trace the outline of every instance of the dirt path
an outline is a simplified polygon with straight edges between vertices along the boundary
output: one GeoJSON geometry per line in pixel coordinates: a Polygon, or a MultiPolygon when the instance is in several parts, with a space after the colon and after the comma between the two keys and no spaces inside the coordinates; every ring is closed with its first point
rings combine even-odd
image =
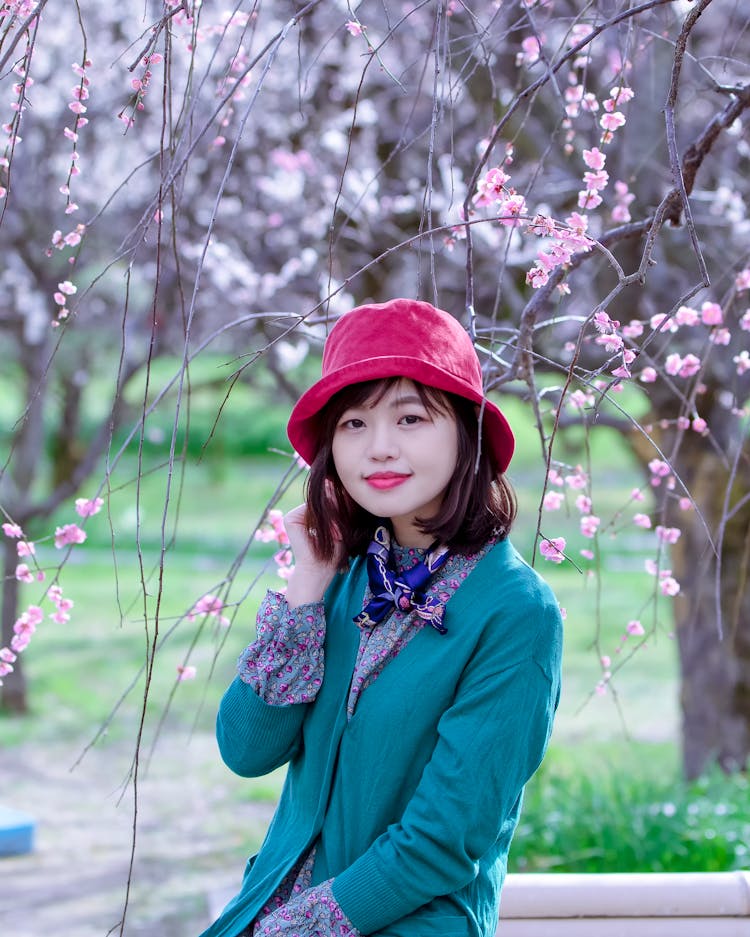
{"type": "MultiPolygon", "coordinates": [[[[7,806],[30,814],[37,820],[35,850],[27,856],[0,857],[0,934],[4,937],[104,937],[121,919],[127,879],[133,821],[132,785],[118,804],[132,756],[132,744],[107,744],[90,752],[75,770],[70,770],[82,746],[19,746],[0,754],[0,800],[7,806]]],[[[195,937],[209,922],[209,904],[237,886],[245,855],[262,836],[273,810],[273,803],[242,800],[247,783],[231,775],[220,762],[212,735],[186,739],[164,739],[139,789],[139,815],[135,869],[124,933],[128,937],[195,937]]]]}

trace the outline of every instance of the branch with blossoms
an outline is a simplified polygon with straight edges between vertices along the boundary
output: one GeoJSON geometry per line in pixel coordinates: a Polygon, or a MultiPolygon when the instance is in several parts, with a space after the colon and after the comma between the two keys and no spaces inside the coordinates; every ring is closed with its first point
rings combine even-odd
{"type": "MultiPolygon", "coordinates": [[[[4,677],[13,672],[19,654],[25,651],[37,629],[45,617],[45,610],[38,604],[29,604],[17,619],[13,627],[14,635],[9,644],[0,648],[0,686],[4,677]]],[[[47,571],[37,564],[37,546],[44,543],[47,538],[34,541],[27,539],[21,526],[9,519],[1,525],[4,536],[16,542],[16,551],[19,561],[15,569],[15,580],[24,584],[43,583],[47,577],[47,571]]],[[[63,563],[55,567],[54,582],[44,589],[43,598],[55,609],[47,615],[54,623],[62,625],[70,620],[70,613],[75,601],[64,596],[62,588],[57,582],[63,563]]],[[[58,551],[84,543],[87,537],[85,531],[75,522],[56,527],[54,534],[54,546],[58,551]]],[[[99,513],[103,504],[102,498],[93,499],[77,498],[75,504],[76,512],[84,519],[99,513]]]]}

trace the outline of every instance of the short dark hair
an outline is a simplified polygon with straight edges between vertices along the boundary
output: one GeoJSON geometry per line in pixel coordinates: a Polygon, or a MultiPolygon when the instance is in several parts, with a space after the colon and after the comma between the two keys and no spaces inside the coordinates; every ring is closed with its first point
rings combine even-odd
{"type": "MultiPolygon", "coordinates": [[[[455,416],[458,435],[457,469],[447,487],[441,508],[434,517],[416,520],[420,529],[459,553],[476,553],[495,531],[502,539],[508,534],[516,515],[516,497],[510,482],[496,471],[486,447],[482,447],[478,459],[479,429],[477,405],[465,398],[413,382],[424,406],[432,413],[451,413],[455,416]]],[[[342,414],[350,408],[378,402],[402,377],[393,377],[350,385],[333,396],[318,415],[318,437],[321,443],[310,469],[306,484],[307,528],[315,533],[313,540],[315,551],[320,559],[330,562],[337,553],[337,541],[343,541],[345,563],[351,556],[364,555],[377,525],[383,521],[363,509],[349,496],[338,477],[332,455],[333,436],[342,414]]]]}

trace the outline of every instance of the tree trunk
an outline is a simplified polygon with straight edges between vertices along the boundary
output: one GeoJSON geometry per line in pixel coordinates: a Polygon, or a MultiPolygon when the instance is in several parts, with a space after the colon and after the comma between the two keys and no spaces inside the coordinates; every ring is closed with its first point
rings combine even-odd
{"type": "MultiPolygon", "coordinates": [[[[18,597],[18,582],[15,577],[15,570],[18,560],[15,547],[16,541],[4,538],[3,561],[3,585],[1,614],[2,620],[2,638],[0,646],[9,646],[14,634],[13,628],[17,617],[18,597]]],[[[18,655],[13,665],[15,669],[3,678],[3,684],[0,688],[0,708],[8,712],[23,714],[28,711],[26,682],[21,659],[22,655],[18,655]]]]}
{"type": "Polygon", "coordinates": [[[747,442],[726,506],[725,501],[731,476],[726,464],[698,435],[688,433],[673,466],[687,484],[698,510],[684,512],[670,506],[669,522],[683,531],[672,553],[674,575],[681,584],[681,593],[675,601],[676,633],[681,664],[681,693],[683,764],[686,777],[695,778],[716,762],[728,773],[746,769],[750,755],[750,590],[748,584],[750,553],[750,499],[738,504],[750,491],[747,442]],[[719,552],[718,560],[711,549],[704,521],[719,552]],[[727,513],[721,542],[721,522],[727,513]]]}

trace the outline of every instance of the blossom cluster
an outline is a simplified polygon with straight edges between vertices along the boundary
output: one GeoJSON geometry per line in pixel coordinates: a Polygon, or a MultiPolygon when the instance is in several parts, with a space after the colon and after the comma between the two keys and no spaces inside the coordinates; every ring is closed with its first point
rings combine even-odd
{"type": "MultiPolygon", "coordinates": [[[[3,677],[12,672],[18,655],[27,648],[33,635],[44,619],[45,613],[40,605],[30,604],[15,622],[13,627],[14,635],[9,645],[0,648],[0,685],[3,677]]],[[[1,525],[4,536],[16,541],[16,552],[20,562],[16,565],[15,578],[23,583],[43,582],[46,577],[44,571],[37,566],[35,574],[28,563],[36,564],[36,542],[28,539],[20,525],[9,519],[1,525]]],[[[64,596],[60,585],[54,582],[45,590],[44,597],[55,609],[47,616],[56,623],[63,624],[70,620],[70,610],[74,604],[73,600],[64,596]]],[[[77,524],[72,523],[56,527],[53,543],[57,549],[85,542],[86,534],[77,524]]],[[[99,512],[103,503],[101,498],[88,499],[78,498],[75,504],[76,511],[83,519],[99,512]]]]}
{"type": "Polygon", "coordinates": [[[142,112],[145,108],[145,100],[153,75],[152,67],[163,61],[163,56],[158,53],[151,53],[144,56],[141,62],[142,69],[139,77],[131,78],[131,97],[128,103],[118,114],[119,119],[124,123],[126,130],[134,125],[136,112],[142,112]]]}
{"type": "Polygon", "coordinates": [[[288,580],[294,568],[293,557],[290,547],[290,541],[284,525],[283,512],[277,509],[270,509],[267,514],[267,523],[263,524],[255,533],[255,539],[263,543],[275,542],[282,548],[274,554],[273,559],[277,566],[277,573],[283,580],[288,580]]]}
{"type": "Polygon", "coordinates": [[[29,67],[31,55],[31,48],[29,47],[23,57],[14,65],[12,70],[18,79],[13,86],[13,99],[10,103],[12,115],[10,120],[2,124],[0,128],[6,136],[2,154],[0,158],[0,201],[7,196],[7,184],[11,168],[11,164],[16,147],[23,141],[19,133],[22,117],[26,109],[27,92],[34,85],[34,80],[29,73],[29,67]]]}
{"type": "MultiPolygon", "coordinates": [[[[550,465],[547,475],[548,489],[542,500],[542,510],[548,515],[574,504],[577,511],[580,535],[592,542],[591,546],[596,547],[597,536],[604,528],[601,517],[593,512],[589,475],[580,465],[570,468],[550,465]]],[[[644,531],[653,531],[653,545],[655,559],[650,557],[644,560],[644,572],[654,577],[656,593],[670,599],[680,593],[680,584],[669,569],[661,566],[661,555],[679,540],[682,533],[680,528],[653,523],[651,516],[636,508],[645,498],[643,491],[637,487],[631,491],[628,504],[637,506],[629,520],[624,521],[625,529],[630,524],[644,531]]],[[[557,564],[569,559],[566,549],[568,545],[565,537],[544,536],[540,539],[539,550],[545,560],[557,564]]],[[[653,459],[649,465],[651,486],[655,488],[666,483],[671,490],[677,483],[669,464],[659,459],[653,459]]],[[[645,635],[645,629],[639,618],[627,621],[616,652],[621,651],[629,637],[645,635]]],[[[603,674],[596,687],[597,694],[603,694],[611,677],[610,657],[602,657],[603,674]]],[[[576,406],[583,407],[594,402],[590,392],[576,391],[573,395],[576,406]]],[[[585,560],[593,560],[596,554],[588,545],[579,550],[585,560]]],[[[692,508],[691,500],[685,497],[679,499],[679,505],[684,511],[692,508]]],[[[612,520],[606,527],[614,537],[616,533],[612,520]]]]}

